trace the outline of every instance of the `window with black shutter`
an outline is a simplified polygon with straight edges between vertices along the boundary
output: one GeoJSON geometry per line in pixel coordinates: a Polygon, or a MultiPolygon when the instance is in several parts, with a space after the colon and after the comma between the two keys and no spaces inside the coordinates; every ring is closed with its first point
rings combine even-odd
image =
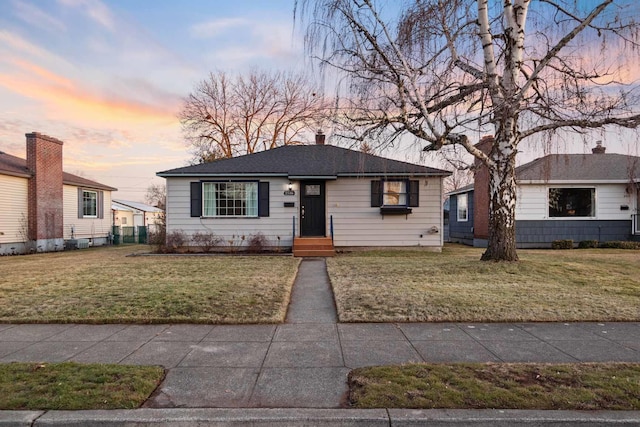
{"type": "Polygon", "coordinates": [[[409,208],[419,206],[419,181],[413,180],[387,179],[389,180],[377,180],[371,182],[371,207],[380,207],[381,214],[385,215],[392,214],[409,214],[413,211],[409,208]]]}
{"type": "Polygon", "coordinates": [[[258,189],[258,217],[269,217],[269,182],[260,182],[258,189]]]}
{"type": "Polygon", "coordinates": [[[191,202],[190,217],[214,218],[225,217],[243,217],[252,218],[269,216],[269,182],[241,181],[224,181],[206,182],[190,182],[190,198],[191,202]]]}
{"type": "Polygon", "coordinates": [[[190,217],[202,217],[202,183],[198,181],[199,182],[190,182],[190,199],[191,203],[190,210],[190,217]]]}

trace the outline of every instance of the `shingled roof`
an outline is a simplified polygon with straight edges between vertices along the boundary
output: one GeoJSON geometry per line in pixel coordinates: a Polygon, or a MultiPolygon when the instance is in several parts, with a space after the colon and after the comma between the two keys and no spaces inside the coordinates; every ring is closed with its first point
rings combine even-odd
{"type": "MultiPolygon", "coordinates": [[[[0,151],[0,174],[29,178],[32,176],[32,172],[28,169],[26,160],[0,151]]],[[[115,191],[118,189],[82,177],[65,172],[63,172],[63,184],[102,190],[109,191],[115,191]]]]}
{"type": "Polygon", "coordinates": [[[535,160],[516,168],[517,181],[583,181],[606,182],[640,182],[640,157],[618,154],[553,154],[535,160]]]}
{"type": "Polygon", "coordinates": [[[447,176],[452,174],[448,171],[385,158],[361,152],[329,145],[288,145],[261,152],[190,166],[164,171],[156,173],[160,177],[199,176],[285,176],[291,178],[324,178],[378,176],[447,176]]]}

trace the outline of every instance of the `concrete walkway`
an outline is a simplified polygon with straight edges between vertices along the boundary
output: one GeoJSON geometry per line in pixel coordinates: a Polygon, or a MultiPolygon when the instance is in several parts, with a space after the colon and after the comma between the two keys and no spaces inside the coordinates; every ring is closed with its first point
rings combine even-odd
{"type": "MultiPolygon", "coordinates": [[[[34,325],[0,325],[0,362],[22,361],[53,362],[67,361],[151,365],[162,365],[168,369],[167,377],[158,391],[145,405],[150,408],[289,408],[346,408],[347,391],[346,378],[350,369],[364,366],[418,362],[640,362],[640,323],[516,323],[484,324],[464,323],[338,324],[324,259],[305,259],[301,264],[295,283],[285,324],[275,325],[34,325]]],[[[390,412],[384,412],[382,417],[388,424],[390,412]]],[[[638,421],[640,417],[634,412],[630,419],[638,421]]]]}

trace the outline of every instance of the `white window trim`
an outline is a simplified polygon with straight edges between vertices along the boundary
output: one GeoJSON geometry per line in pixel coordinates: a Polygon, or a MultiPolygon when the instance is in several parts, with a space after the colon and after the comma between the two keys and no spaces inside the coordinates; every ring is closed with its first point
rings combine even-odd
{"type": "Polygon", "coordinates": [[[598,218],[598,210],[599,206],[598,197],[598,191],[597,187],[592,186],[576,185],[568,185],[564,186],[555,185],[546,187],[546,218],[550,220],[559,221],[565,221],[594,220],[598,218]],[[549,210],[549,190],[554,189],[572,189],[571,188],[594,189],[594,200],[595,206],[593,210],[594,212],[594,216],[571,216],[559,217],[551,216],[549,210]]]}
{"type": "Polygon", "coordinates": [[[201,194],[202,200],[202,218],[230,219],[237,218],[251,218],[251,219],[259,217],[259,181],[203,181],[202,184],[201,194]],[[255,215],[205,215],[206,210],[205,205],[206,200],[205,195],[205,186],[214,184],[212,185],[223,184],[254,184],[256,187],[255,192],[256,196],[255,205],[255,215]]]}
{"type": "Polygon", "coordinates": [[[468,193],[464,193],[456,195],[456,210],[457,222],[468,222],[469,218],[469,212],[468,193]],[[465,209],[465,214],[466,214],[464,218],[461,218],[460,213],[460,206],[459,204],[461,196],[464,196],[465,204],[466,204],[465,209]]]}
{"type": "Polygon", "coordinates": [[[409,203],[409,183],[407,180],[397,179],[382,180],[382,186],[381,190],[382,194],[382,207],[408,207],[409,203]],[[399,200],[404,195],[405,204],[398,203],[400,204],[385,204],[385,194],[393,194],[389,192],[385,192],[385,185],[390,182],[399,182],[404,184],[405,191],[402,193],[398,193],[399,200]]]}
{"type": "Polygon", "coordinates": [[[90,190],[86,190],[82,189],[83,195],[83,208],[82,217],[85,218],[94,219],[98,218],[99,207],[98,206],[98,192],[96,191],[90,190]],[[94,215],[89,215],[85,214],[84,206],[84,194],[86,193],[91,193],[95,194],[95,210],[96,214],[94,215]]]}

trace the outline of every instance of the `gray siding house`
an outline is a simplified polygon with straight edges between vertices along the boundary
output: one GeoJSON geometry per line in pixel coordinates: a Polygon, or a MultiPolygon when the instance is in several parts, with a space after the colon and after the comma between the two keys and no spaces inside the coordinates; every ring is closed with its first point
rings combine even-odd
{"type": "Polygon", "coordinates": [[[293,246],[295,255],[330,255],[335,248],[380,247],[419,247],[440,251],[443,243],[442,180],[451,172],[394,160],[324,144],[324,135],[317,135],[316,145],[289,145],[262,152],[164,171],[156,174],[166,179],[167,187],[166,221],[168,233],[179,230],[189,236],[199,232],[210,232],[220,236],[224,245],[241,247],[254,235],[261,233],[273,249],[290,250],[293,246]]]}
{"type": "MultiPolygon", "coordinates": [[[[576,243],[586,240],[596,240],[600,242],[622,240],[640,240],[640,225],[638,220],[640,192],[640,157],[618,154],[605,154],[605,148],[598,144],[590,154],[555,154],[546,156],[520,166],[516,170],[517,187],[516,224],[516,239],[518,247],[550,247],[552,240],[571,239],[576,243]]],[[[450,240],[481,247],[486,245],[485,214],[478,216],[483,207],[478,204],[488,204],[487,197],[478,197],[488,191],[487,183],[476,181],[474,185],[449,193],[451,210],[450,215],[450,240]]]]}

